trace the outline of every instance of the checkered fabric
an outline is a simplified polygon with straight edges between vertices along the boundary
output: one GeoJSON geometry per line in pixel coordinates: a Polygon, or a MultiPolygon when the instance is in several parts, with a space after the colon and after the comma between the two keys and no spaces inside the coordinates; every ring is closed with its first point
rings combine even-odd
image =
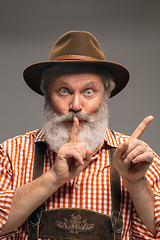
{"type": "MultiPolygon", "coordinates": [[[[93,156],[93,160],[86,169],[75,178],[62,186],[43,204],[43,209],[61,208],[74,207],[79,208],[90,209],[111,216],[111,210],[110,177],[109,155],[105,143],[102,148],[93,156]]],[[[46,142],[45,137],[43,129],[37,134],[38,130],[33,131],[23,135],[8,140],[1,144],[0,149],[0,228],[6,223],[10,209],[13,196],[14,193],[17,188],[26,184],[32,181],[34,152],[35,142],[46,142]]],[[[160,158],[150,149],[154,155],[154,160],[146,174],[147,179],[155,194],[155,221],[157,229],[157,234],[156,238],[149,232],[139,218],[134,208],[128,192],[121,179],[121,190],[122,194],[121,205],[121,215],[123,216],[124,224],[122,235],[122,240],[137,239],[160,239],[160,158]]],[[[0,237],[0,239],[13,240],[24,240],[28,238],[28,234],[27,221],[24,224],[13,232],[4,237],[0,237]]],[[[128,137],[122,134],[115,132],[116,140],[114,138],[110,130],[107,129],[105,138],[105,142],[112,147],[116,147],[127,139],[128,137]]],[[[45,151],[44,162],[44,172],[49,171],[53,166],[55,159],[55,154],[48,146],[45,151]]]]}

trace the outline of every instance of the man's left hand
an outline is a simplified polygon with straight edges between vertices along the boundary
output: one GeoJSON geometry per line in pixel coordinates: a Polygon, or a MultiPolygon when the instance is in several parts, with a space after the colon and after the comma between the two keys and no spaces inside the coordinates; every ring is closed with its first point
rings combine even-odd
{"type": "Polygon", "coordinates": [[[153,117],[152,116],[148,116],[142,121],[136,129],[128,140],[120,145],[118,147],[115,152],[114,156],[114,160],[118,170],[122,178],[131,181],[138,181],[142,179],[153,160],[153,156],[149,149],[147,148],[141,140],[139,140],[140,137],[143,133],[149,124],[153,119],[153,117]]]}

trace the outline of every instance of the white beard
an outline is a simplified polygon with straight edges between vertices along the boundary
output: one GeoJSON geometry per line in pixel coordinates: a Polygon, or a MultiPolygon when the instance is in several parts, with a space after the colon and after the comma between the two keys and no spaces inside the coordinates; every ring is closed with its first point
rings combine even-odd
{"type": "MultiPolygon", "coordinates": [[[[93,114],[89,116],[90,115],[83,114],[80,112],[76,113],[77,118],[81,121],[82,120],[83,120],[80,124],[78,130],[77,142],[85,142],[86,144],[86,149],[90,148],[92,150],[92,154],[96,153],[99,148],[103,145],[105,135],[108,124],[108,112],[107,107],[106,98],[105,96],[102,104],[100,108],[93,114]]],[[[69,137],[69,133],[70,135],[72,125],[70,123],[68,127],[68,125],[69,121],[73,121],[75,114],[74,112],[69,112],[68,114],[64,115],[58,115],[52,107],[49,101],[46,100],[45,106],[44,109],[44,129],[46,140],[52,150],[57,153],[60,147],[64,144],[68,143],[69,137]]]]}

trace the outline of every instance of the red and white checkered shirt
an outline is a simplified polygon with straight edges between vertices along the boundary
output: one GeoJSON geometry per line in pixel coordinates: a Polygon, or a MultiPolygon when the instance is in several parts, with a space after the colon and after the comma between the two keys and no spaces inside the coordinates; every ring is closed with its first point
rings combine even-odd
{"type": "MultiPolygon", "coordinates": [[[[94,156],[94,161],[92,161],[86,169],[75,178],[62,186],[43,204],[44,209],[61,208],[74,207],[79,208],[90,209],[111,216],[111,203],[110,178],[110,168],[108,151],[105,144],[94,156]]],[[[6,223],[10,209],[13,196],[15,189],[32,181],[33,165],[35,142],[45,142],[45,137],[43,129],[37,134],[38,130],[33,131],[23,135],[8,140],[0,145],[0,228],[6,223]]],[[[121,179],[121,190],[122,194],[121,205],[121,214],[123,217],[123,225],[122,240],[137,239],[160,239],[160,162],[160,158],[150,149],[154,155],[154,160],[146,174],[147,179],[155,194],[155,222],[157,229],[157,234],[156,238],[149,232],[139,218],[135,210],[128,192],[121,179]]],[[[4,237],[0,237],[0,239],[13,240],[17,240],[28,239],[28,234],[27,221],[24,224],[13,232],[4,237]]],[[[108,128],[106,132],[105,140],[109,146],[116,147],[120,144],[125,141],[128,137],[122,134],[115,132],[116,140],[108,128]]],[[[49,171],[54,163],[55,157],[55,153],[47,147],[45,152],[44,163],[44,172],[49,171]]]]}

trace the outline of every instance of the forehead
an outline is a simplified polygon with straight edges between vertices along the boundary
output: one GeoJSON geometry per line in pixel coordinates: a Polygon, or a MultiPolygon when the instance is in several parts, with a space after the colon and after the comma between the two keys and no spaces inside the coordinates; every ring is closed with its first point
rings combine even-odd
{"type": "Polygon", "coordinates": [[[54,85],[74,86],[75,85],[80,86],[84,86],[88,87],[97,86],[105,87],[104,86],[101,76],[97,75],[99,74],[91,73],[81,73],[75,74],[71,73],[69,74],[65,74],[55,77],[53,74],[50,79],[50,83],[54,85]]]}

